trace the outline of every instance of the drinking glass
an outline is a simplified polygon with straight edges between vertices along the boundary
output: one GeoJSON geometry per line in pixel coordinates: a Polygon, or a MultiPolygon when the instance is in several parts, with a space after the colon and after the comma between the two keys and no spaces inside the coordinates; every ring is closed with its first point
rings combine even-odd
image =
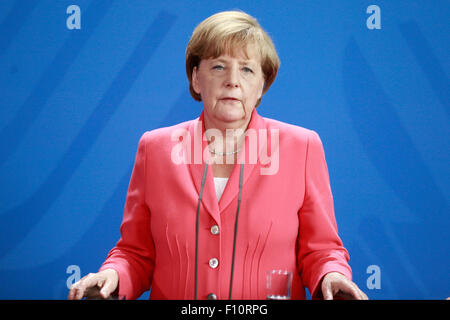
{"type": "Polygon", "coordinates": [[[292,275],[292,272],[285,270],[268,270],[266,276],[267,281],[266,292],[266,296],[268,300],[289,300],[291,297],[292,275]]]}

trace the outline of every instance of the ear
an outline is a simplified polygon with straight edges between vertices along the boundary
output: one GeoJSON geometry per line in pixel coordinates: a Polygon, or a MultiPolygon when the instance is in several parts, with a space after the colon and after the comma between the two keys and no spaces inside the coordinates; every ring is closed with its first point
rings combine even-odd
{"type": "Polygon", "coordinates": [[[199,67],[195,66],[192,71],[192,86],[195,92],[196,93],[200,95],[200,89],[198,77],[198,68],[199,67]]]}

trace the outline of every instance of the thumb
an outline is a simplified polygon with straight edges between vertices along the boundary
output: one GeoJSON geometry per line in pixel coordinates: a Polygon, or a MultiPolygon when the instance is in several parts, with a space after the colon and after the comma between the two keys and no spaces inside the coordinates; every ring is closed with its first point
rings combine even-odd
{"type": "Polygon", "coordinates": [[[328,283],[324,283],[324,285],[322,287],[322,291],[323,299],[326,300],[333,300],[333,296],[331,288],[331,285],[328,283]]]}
{"type": "Polygon", "coordinates": [[[113,281],[107,279],[103,285],[100,291],[102,298],[107,299],[116,288],[113,281]]]}

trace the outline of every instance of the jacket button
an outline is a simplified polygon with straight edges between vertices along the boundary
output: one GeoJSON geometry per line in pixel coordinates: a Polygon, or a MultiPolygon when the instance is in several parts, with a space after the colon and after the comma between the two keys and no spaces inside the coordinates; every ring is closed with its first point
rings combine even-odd
{"type": "Polygon", "coordinates": [[[211,234],[215,235],[219,234],[220,230],[219,232],[219,227],[217,225],[213,225],[211,228],[211,234]]]}
{"type": "Polygon", "coordinates": [[[217,268],[217,267],[219,263],[218,259],[214,258],[213,258],[209,260],[209,266],[214,269],[217,268]]]}
{"type": "Polygon", "coordinates": [[[217,298],[216,294],[212,293],[210,293],[209,295],[208,293],[207,300],[217,300],[217,298]]]}

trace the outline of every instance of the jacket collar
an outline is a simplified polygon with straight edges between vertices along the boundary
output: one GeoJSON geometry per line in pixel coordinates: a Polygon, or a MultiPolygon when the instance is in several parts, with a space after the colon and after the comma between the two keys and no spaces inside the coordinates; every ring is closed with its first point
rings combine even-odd
{"type": "MultiPolygon", "coordinates": [[[[211,216],[220,224],[220,211],[224,210],[237,197],[239,190],[240,163],[244,163],[243,182],[243,189],[242,193],[245,194],[245,184],[255,168],[260,161],[260,154],[265,146],[260,145],[259,129],[264,129],[264,120],[257,112],[255,107],[252,113],[250,121],[247,128],[247,132],[252,128],[254,135],[246,135],[243,146],[238,156],[238,162],[233,168],[225,189],[219,202],[217,200],[215,189],[212,166],[208,165],[205,183],[202,198],[202,203],[211,216]],[[249,143],[250,139],[256,140],[258,144],[249,143]],[[253,150],[253,160],[250,152],[253,150]]],[[[202,152],[208,149],[207,139],[203,140],[203,135],[206,130],[204,123],[204,111],[200,116],[192,122],[190,126],[191,148],[191,160],[188,165],[190,171],[198,194],[200,195],[201,183],[203,176],[205,164],[210,158],[209,152],[202,152]]],[[[261,142],[265,144],[266,140],[261,142]]]]}

